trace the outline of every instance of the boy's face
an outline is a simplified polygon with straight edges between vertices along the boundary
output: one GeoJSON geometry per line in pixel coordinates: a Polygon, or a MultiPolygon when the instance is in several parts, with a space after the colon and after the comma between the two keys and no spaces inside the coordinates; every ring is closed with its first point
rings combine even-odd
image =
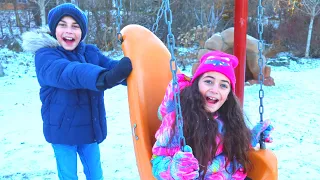
{"type": "Polygon", "coordinates": [[[56,28],[56,34],[55,34],[58,41],[63,48],[70,51],[74,50],[78,45],[81,39],[81,37],[82,33],[79,25],[72,17],[68,16],[64,16],[59,22],[56,28]]]}

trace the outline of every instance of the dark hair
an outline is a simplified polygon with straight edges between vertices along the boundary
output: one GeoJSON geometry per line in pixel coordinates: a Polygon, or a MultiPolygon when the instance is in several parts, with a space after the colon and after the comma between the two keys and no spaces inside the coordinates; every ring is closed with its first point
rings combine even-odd
{"type": "MultiPolygon", "coordinates": [[[[199,162],[200,168],[200,172],[203,172],[203,180],[207,170],[208,163],[214,159],[218,146],[216,140],[218,133],[218,122],[214,118],[213,114],[206,111],[204,107],[204,99],[199,90],[198,85],[199,79],[202,77],[198,77],[191,86],[187,87],[182,90],[180,95],[183,121],[184,136],[186,140],[187,145],[191,146],[193,150],[193,153],[199,162]]],[[[251,132],[246,126],[243,111],[237,98],[231,90],[226,101],[218,110],[219,117],[224,124],[224,135],[220,138],[223,145],[223,152],[228,159],[229,162],[238,161],[244,168],[245,173],[251,165],[248,156],[248,151],[250,146],[251,132]]],[[[234,165],[230,173],[234,174],[236,170],[234,165]]],[[[172,130],[175,131],[175,124],[174,122],[172,130]]]]}

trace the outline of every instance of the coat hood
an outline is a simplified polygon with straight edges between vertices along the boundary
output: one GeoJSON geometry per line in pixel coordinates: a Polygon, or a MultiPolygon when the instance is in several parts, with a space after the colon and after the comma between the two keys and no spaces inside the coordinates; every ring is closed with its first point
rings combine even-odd
{"type": "Polygon", "coordinates": [[[22,47],[24,51],[34,53],[41,48],[48,47],[55,47],[60,46],[60,45],[57,40],[50,35],[50,31],[48,27],[44,27],[33,31],[29,31],[22,34],[22,47]]]}

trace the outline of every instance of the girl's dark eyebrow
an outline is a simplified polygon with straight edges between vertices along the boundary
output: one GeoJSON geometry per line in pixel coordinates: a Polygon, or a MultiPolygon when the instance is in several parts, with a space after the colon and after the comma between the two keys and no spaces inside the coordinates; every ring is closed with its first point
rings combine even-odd
{"type": "Polygon", "coordinates": [[[230,84],[230,82],[226,80],[222,80],[222,81],[227,83],[230,84]]]}
{"type": "MultiPolygon", "coordinates": [[[[215,77],[208,75],[209,76],[205,76],[204,78],[208,78],[217,79],[215,77]]],[[[226,80],[220,80],[229,84],[231,83],[226,80]]]]}

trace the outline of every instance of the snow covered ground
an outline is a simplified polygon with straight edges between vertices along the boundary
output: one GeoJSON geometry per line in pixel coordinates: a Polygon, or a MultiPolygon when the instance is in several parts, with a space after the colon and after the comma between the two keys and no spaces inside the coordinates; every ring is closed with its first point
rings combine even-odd
{"type": "MultiPolygon", "coordinates": [[[[319,84],[320,70],[320,59],[301,59],[299,64],[294,61],[287,67],[272,67],[271,76],[275,79],[276,86],[270,87],[264,87],[264,118],[270,118],[275,126],[273,136],[274,142],[266,145],[278,156],[279,180],[315,180],[320,178],[320,110],[320,88],[319,84]]],[[[36,179],[40,180],[47,179],[57,179],[56,166],[52,148],[45,140],[42,133],[42,122],[40,114],[39,86],[35,76],[33,61],[31,54],[9,52],[5,49],[0,49],[0,59],[5,69],[6,76],[0,78],[0,179],[36,179]]],[[[108,121],[108,138],[100,145],[102,163],[105,179],[138,180],[139,176],[136,165],[131,134],[126,86],[118,86],[105,92],[105,99],[108,121]]],[[[254,124],[259,121],[259,98],[258,93],[260,85],[245,86],[245,111],[250,120],[254,124]]],[[[79,179],[85,179],[81,165],[79,162],[79,179]]]]}

